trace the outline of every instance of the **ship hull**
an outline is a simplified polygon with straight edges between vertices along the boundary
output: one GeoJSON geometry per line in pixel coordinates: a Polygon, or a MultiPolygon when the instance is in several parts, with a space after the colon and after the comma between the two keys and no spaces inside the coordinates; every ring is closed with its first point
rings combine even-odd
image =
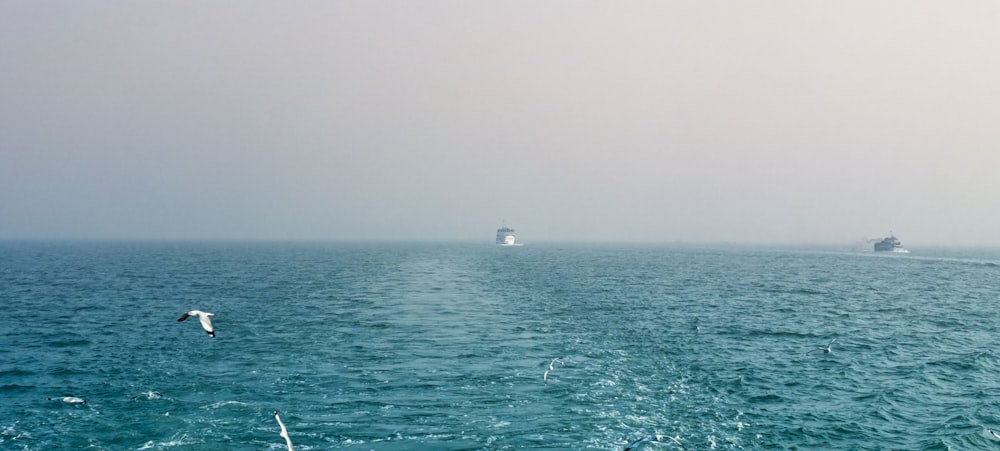
{"type": "Polygon", "coordinates": [[[900,240],[893,236],[889,236],[879,241],[874,243],[874,252],[908,253],[909,251],[902,247],[900,240]]]}

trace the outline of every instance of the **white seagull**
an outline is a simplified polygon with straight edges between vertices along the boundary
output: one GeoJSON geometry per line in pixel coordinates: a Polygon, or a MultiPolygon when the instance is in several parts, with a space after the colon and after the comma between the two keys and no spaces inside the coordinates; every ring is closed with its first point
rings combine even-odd
{"type": "Polygon", "coordinates": [[[48,398],[48,400],[60,400],[67,403],[74,404],[78,404],[87,403],[84,399],[76,397],[61,397],[57,398],[48,398]]]}
{"type": "Polygon", "coordinates": [[[183,314],[177,321],[181,322],[192,316],[198,317],[203,328],[211,337],[215,337],[214,329],[210,319],[210,317],[215,315],[212,313],[205,312],[198,310],[193,310],[183,314]]]}
{"type": "Polygon", "coordinates": [[[1000,434],[999,434],[993,430],[992,429],[988,429],[991,435],[996,438],[999,439],[1000,439],[1000,434]]]}
{"type": "Polygon", "coordinates": [[[838,340],[835,338],[831,341],[824,347],[817,348],[809,351],[806,353],[808,354],[812,352],[818,351],[822,350],[825,353],[830,353],[832,352],[831,345],[838,340]]]}
{"type": "Polygon", "coordinates": [[[288,451],[293,451],[293,446],[285,426],[281,420],[279,416],[279,412],[275,409],[274,415],[281,429],[280,433],[280,437],[284,438],[287,444],[288,451]]]}
{"type": "Polygon", "coordinates": [[[550,372],[554,370],[554,365],[556,362],[563,363],[561,358],[554,358],[550,363],[547,370],[543,373],[543,383],[547,385],[547,377],[549,373],[550,372]]]}

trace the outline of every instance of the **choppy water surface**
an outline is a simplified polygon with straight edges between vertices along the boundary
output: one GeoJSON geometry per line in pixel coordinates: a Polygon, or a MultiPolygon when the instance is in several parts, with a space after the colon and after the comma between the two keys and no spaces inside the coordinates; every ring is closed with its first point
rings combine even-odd
{"type": "Polygon", "coordinates": [[[1000,429],[1000,355],[998,351],[1000,251],[933,250],[901,255],[832,250],[539,244],[510,248],[473,244],[195,243],[28,243],[0,242],[0,338],[0,449],[125,449],[283,449],[272,411],[279,409],[297,450],[352,449],[394,450],[619,449],[640,436],[660,434],[663,440],[642,445],[652,449],[686,449],[1000,449],[988,428],[1000,429]],[[216,338],[208,337],[195,321],[176,322],[181,313],[196,308],[215,313],[216,338]],[[88,400],[76,405],[46,399],[74,395],[88,400]],[[555,357],[562,357],[544,384],[542,374],[555,357]]]}

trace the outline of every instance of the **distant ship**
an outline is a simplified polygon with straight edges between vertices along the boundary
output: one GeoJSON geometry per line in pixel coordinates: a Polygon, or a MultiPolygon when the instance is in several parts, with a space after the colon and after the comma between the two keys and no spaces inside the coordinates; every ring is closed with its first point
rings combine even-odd
{"type": "Polygon", "coordinates": [[[496,242],[497,245],[510,246],[519,246],[520,244],[516,243],[516,236],[514,228],[503,226],[497,229],[496,242]]]}
{"type": "Polygon", "coordinates": [[[909,251],[903,247],[899,239],[895,237],[891,232],[890,236],[874,243],[874,251],[879,252],[885,252],[908,253],[909,251]]]}

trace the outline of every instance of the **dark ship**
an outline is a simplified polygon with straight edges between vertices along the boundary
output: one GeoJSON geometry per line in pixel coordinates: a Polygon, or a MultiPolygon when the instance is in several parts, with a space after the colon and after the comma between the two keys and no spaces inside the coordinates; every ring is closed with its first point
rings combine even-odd
{"type": "Polygon", "coordinates": [[[882,239],[874,243],[874,251],[879,252],[888,252],[906,253],[910,252],[903,247],[899,239],[890,233],[890,236],[882,239]]]}

